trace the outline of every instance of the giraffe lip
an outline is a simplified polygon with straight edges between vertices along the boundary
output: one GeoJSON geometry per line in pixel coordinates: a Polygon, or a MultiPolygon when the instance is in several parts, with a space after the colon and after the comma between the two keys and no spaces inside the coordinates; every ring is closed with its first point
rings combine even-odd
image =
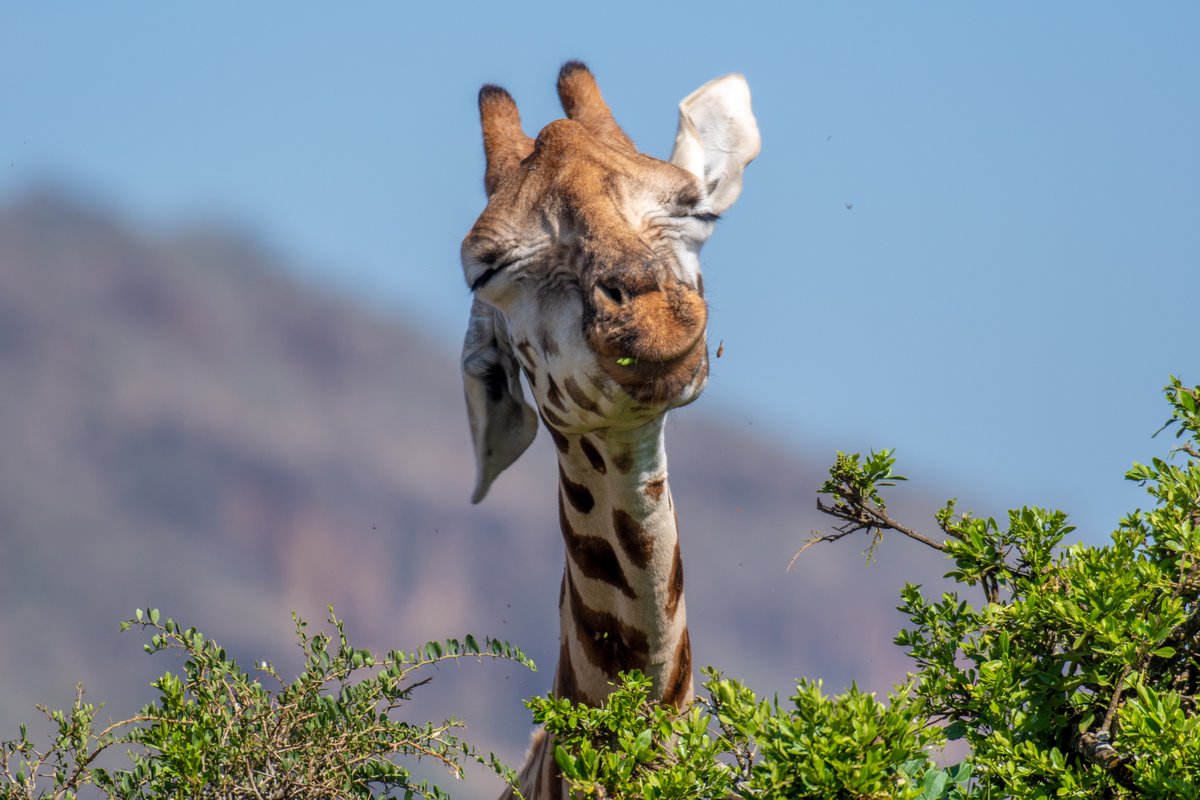
{"type": "Polygon", "coordinates": [[[694,355],[697,344],[693,344],[684,354],[667,358],[624,356],[616,359],[615,363],[617,367],[633,375],[649,376],[672,372],[694,355]]]}
{"type": "Polygon", "coordinates": [[[653,358],[629,356],[605,359],[601,363],[605,373],[637,401],[656,405],[673,403],[706,372],[708,363],[706,338],[701,334],[693,344],[682,354],[669,358],[653,358]],[[629,364],[619,363],[627,359],[631,360],[629,364]]]}

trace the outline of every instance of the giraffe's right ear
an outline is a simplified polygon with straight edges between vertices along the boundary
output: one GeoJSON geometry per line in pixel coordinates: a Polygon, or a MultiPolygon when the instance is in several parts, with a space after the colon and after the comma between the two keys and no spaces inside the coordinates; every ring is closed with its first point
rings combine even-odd
{"type": "Polygon", "coordinates": [[[681,102],[679,125],[671,162],[699,177],[705,188],[707,202],[713,213],[720,214],[734,203],[741,191],[744,167],[759,154],[761,139],[751,107],[750,91],[745,78],[739,74],[731,74],[713,80],[700,87],[681,102]]]}
{"type": "Polygon", "coordinates": [[[495,478],[525,451],[536,435],[538,417],[525,400],[519,377],[520,370],[503,325],[498,323],[495,308],[475,298],[471,311],[462,354],[462,368],[469,425],[476,458],[476,481],[470,502],[477,503],[483,499],[495,478]]]}

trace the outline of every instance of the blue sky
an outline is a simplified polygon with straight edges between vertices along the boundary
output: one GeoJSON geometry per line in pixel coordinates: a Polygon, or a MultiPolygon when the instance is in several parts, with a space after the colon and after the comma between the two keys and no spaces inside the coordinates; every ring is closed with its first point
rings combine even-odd
{"type": "MultiPolygon", "coordinates": [[[[83,192],[143,222],[168,228],[197,218],[231,222],[304,265],[305,274],[383,306],[457,349],[469,302],[457,264],[458,243],[482,206],[482,161],[474,103],[480,83],[501,82],[518,98],[529,133],[555,117],[554,78],[560,62],[577,57],[590,63],[619,119],[643,151],[665,157],[673,140],[676,102],[701,82],[732,70],[748,76],[764,141],[762,156],[748,169],[745,192],[705,250],[706,285],[714,310],[710,334],[726,345],[701,408],[826,462],[836,448],[896,447],[915,488],[956,493],[985,513],[1028,502],[1065,508],[1095,541],[1142,497],[1119,477],[1131,461],[1163,452],[1169,442],[1149,440],[1166,413],[1158,391],[1170,372],[1199,383],[1197,301],[1200,289],[1200,6],[1189,3],[697,3],[357,4],[4,4],[0,16],[0,198],[44,180],[83,192]]],[[[797,486],[797,501],[807,504],[811,487],[797,486]]]]}

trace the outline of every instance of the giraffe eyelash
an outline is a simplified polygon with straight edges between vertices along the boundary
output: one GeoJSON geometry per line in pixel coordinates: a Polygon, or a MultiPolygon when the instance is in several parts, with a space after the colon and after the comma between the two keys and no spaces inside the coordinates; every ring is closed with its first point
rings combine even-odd
{"type": "Polygon", "coordinates": [[[475,279],[470,288],[472,292],[475,292],[488,283],[499,271],[502,267],[493,267],[488,269],[478,277],[475,279]]]}
{"type": "Polygon", "coordinates": [[[518,258],[508,260],[487,268],[471,285],[471,291],[475,292],[493,279],[498,274],[510,268],[520,262],[522,258],[518,258]]]}

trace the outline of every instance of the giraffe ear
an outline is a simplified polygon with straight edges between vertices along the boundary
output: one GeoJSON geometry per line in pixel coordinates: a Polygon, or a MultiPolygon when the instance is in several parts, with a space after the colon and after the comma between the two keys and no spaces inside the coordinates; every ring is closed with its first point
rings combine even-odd
{"type": "Polygon", "coordinates": [[[537,429],[537,415],[525,400],[519,377],[519,366],[513,354],[503,325],[498,324],[495,308],[475,298],[471,311],[462,354],[462,369],[468,418],[476,460],[476,481],[470,502],[477,503],[483,499],[495,478],[524,452],[535,437],[537,429]]]}
{"type": "Polygon", "coordinates": [[[760,151],[761,139],[751,107],[750,91],[745,78],[739,74],[731,74],[713,80],[700,87],[681,102],[679,125],[671,162],[699,177],[704,185],[708,202],[713,212],[719,214],[732,205],[740,193],[744,168],[760,151]]]}

